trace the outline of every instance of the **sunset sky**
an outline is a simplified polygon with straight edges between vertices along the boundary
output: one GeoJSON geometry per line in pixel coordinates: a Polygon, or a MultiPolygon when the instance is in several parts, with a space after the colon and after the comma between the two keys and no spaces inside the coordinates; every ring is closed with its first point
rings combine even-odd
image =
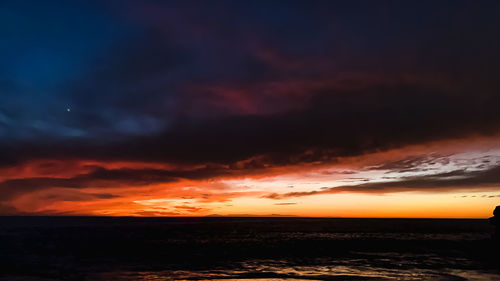
{"type": "Polygon", "coordinates": [[[113,1],[0,1],[0,215],[224,216],[421,217],[486,218],[500,201],[500,1],[113,1]]]}

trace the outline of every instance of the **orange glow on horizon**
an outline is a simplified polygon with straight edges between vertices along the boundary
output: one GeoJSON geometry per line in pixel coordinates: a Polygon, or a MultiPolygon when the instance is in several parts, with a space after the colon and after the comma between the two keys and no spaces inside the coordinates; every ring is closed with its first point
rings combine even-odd
{"type": "Polygon", "coordinates": [[[0,180],[9,183],[28,178],[27,186],[39,184],[43,187],[17,195],[9,201],[10,205],[25,214],[48,215],[148,216],[279,216],[334,217],[488,218],[500,197],[500,191],[495,184],[478,186],[468,185],[447,186],[430,188],[416,186],[399,188],[396,184],[383,189],[384,183],[401,181],[413,177],[432,177],[437,174],[464,169],[474,172],[483,170],[485,163],[479,163],[477,159],[500,161],[500,145],[497,137],[486,138],[471,137],[460,140],[437,142],[371,153],[360,156],[337,158],[321,162],[291,164],[284,166],[255,164],[265,161],[265,156],[258,156],[230,165],[183,165],[167,163],[114,161],[101,161],[70,159],[44,159],[32,160],[17,166],[1,169],[0,180]],[[404,161],[421,161],[430,155],[439,163],[418,162],[414,172],[394,170],[391,166],[404,161]],[[190,173],[196,175],[191,179],[178,177],[190,173]],[[373,189],[363,189],[366,183],[375,184],[373,189]],[[128,173],[139,173],[137,177],[130,177],[128,173]],[[202,172],[203,177],[197,178],[198,172],[202,172]]]}

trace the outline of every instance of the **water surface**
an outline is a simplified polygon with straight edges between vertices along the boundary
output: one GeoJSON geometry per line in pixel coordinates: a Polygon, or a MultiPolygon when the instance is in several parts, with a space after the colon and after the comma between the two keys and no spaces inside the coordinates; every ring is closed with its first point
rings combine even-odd
{"type": "Polygon", "coordinates": [[[500,280],[498,248],[490,239],[493,229],[486,220],[371,219],[256,218],[103,218],[81,217],[1,217],[0,222],[0,280],[221,280],[426,280],[500,280]]]}

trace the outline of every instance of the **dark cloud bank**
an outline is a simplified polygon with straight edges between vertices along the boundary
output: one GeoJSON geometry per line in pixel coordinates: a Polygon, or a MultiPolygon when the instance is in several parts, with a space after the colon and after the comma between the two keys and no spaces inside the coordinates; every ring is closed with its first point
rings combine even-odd
{"type": "MultiPolygon", "coordinates": [[[[174,181],[179,178],[200,179],[230,174],[235,162],[259,156],[258,160],[247,162],[249,170],[274,165],[333,161],[336,157],[358,155],[432,141],[479,135],[496,135],[500,130],[498,67],[500,63],[499,4],[495,1],[452,1],[386,2],[276,1],[256,3],[252,1],[174,2],[97,1],[65,11],[78,16],[64,28],[62,10],[46,8],[54,26],[37,22],[41,12],[13,3],[1,4],[9,8],[13,20],[24,15],[26,20],[22,30],[7,24],[12,48],[2,47],[11,59],[0,63],[0,90],[2,97],[0,108],[0,166],[14,166],[32,159],[86,159],[226,165],[224,169],[204,169],[187,172],[156,170],[117,170],[97,169],[91,173],[67,179],[49,178],[12,179],[0,183],[0,191],[4,200],[20,193],[48,187],[81,188],[91,183],[95,186],[137,184],[174,181]],[[73,47],[70,34],[76,31],[86,52],[73,47]],[[33,53],[46,54],[34,62],[30,64],[21,59],[33,53]],[[90,17],[97,18],[89,30],[83,28],[90,17]],[[38,47],[25,39],[40,37],[38,47]],[[58,62],[71,61],[75,69],[58,62]],[[40,76],[45,66],[52,71],[40,76]]],[[[348,186],[310,193],[349,191],[381,192],[393,188],[410,189],[443,188],[499,184],[494,170],[465,174],[459,179],[434,177],[410,179],[395,183],[370,183],[353,187],[348,186]]],[[[285,197],[304,195],[291,193],[285,197]]]]}

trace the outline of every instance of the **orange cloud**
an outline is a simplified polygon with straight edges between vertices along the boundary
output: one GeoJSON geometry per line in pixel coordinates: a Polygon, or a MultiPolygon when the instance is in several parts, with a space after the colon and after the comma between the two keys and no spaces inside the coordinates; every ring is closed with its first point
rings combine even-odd
{"type": "Polygon", "coordinates": [[[460,192],[464,190],[489,191],[494,192],[480,198],[493,200],[500,185],[500,178],[496,177],[500,158],[498,138],[471,137],[466,139],[435,142],[367,154],[360,156],[330,158],[327,153],[309,150],[281,164],[270,163],[265,155],[256,156],[230,164],[179,165],[166,163],[144,162],[42,159],[29,161],[18,166],[3,168],[0,188],[4,197],[0,204],[5,213],[33,214],[86,215],[142,216],[205,215],[212,213],[241,213],[242,204],[257,204],[263,211],[282,206],[294,211],[288,215],[303,215],[310,214],[297,202],[265,202],[270,199],[301,198],[312,196],[324,196],[338,194],[383,194],[412,191],[429,192],[460,192]],[[310,161],[309,159],[320,159],[317,153],[326,153],[323,161],[310,161]]]}

